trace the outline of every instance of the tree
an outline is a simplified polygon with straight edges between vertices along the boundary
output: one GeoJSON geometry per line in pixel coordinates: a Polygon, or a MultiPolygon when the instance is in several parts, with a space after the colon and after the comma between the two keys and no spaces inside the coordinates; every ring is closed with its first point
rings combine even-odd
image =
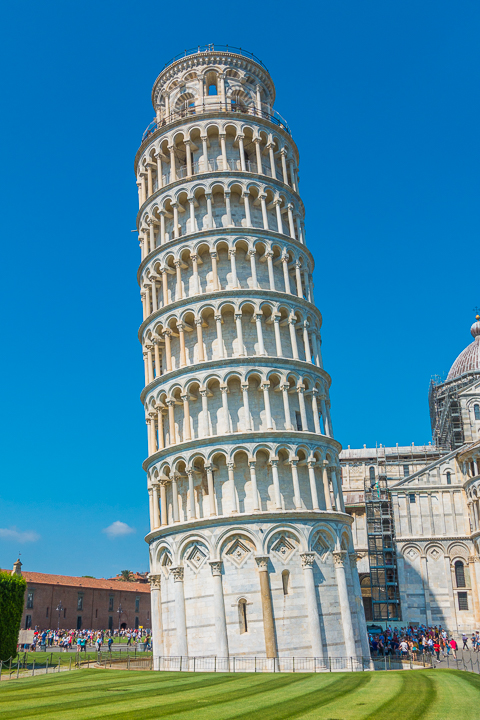
{"type": "Polygon", "coordinates": [[[23,612],[25,591],[27,586],[25,579],[20,575],[15,574],[13,575],[7,572],[0,572],[0,660],[4,661],[16,656],[19,631],[23,612]]]}
{"type": "Polygon", "coordinates": [[[134,581],[133,580],[133,575],[132,571],[128,570],[122,570],[121,572],[120,570],[120,575],[123,581],[130,582],[134,581]]]}

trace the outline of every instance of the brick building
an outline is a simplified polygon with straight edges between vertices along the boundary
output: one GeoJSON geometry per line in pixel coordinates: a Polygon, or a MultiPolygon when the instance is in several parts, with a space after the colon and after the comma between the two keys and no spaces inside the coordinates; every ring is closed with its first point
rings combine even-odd
{"type": "Polygon", "coordinates": [[[21,628],[30,629],[58,628],[67,629],[110,629],[142,627],[150,629],[150,584],[142,582],[123,582],[116,579],[99,579],[46,574],[21,570],[21,564],[19,560],[14,564],[14,572],[22,575],[27,582],[27,587],[21,628]]]}

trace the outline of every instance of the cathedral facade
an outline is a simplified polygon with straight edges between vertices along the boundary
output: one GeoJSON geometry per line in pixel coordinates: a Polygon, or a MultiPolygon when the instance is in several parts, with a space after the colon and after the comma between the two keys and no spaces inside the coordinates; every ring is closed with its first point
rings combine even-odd
{"type": "Polygon", "coordinates": [[[351,515],[345,511],[341,485],[340,446],[333,436],[329,397],[330,379],[321,360],[321,315],[314,302],[312,275],[315,260],[306,246],[303,203],[299,191],[299,154],[287,123],[274,108],[275,88],[267,69],[257,57],[238,49],[208,45],[171,60],[158,76],[151,93],[156,118],[146,130],[134,162],[140,202],[137,220],[141,251],[139,275],[144,318],[139,331],[145,366],[145,387],[142,393],[148,436],[148,456],[145,461],[150,507],[149,553],[155,664],[162,657],[314,657],[324,664],[328,658],[369,656],[351,515]]]}
{"type": "Polygon", "coordinates": [[[342,484],[346,508],[354,519],[353,534],[355,549],[360,556],[359,567],[363,599],[367,621],[380,623],[441,625],[456,633],[469,632],[480,627],[480,517],[479,510],[480,488],[480,316],[470,328],[474,339],[455,360],[445,381],[432,380],[429,397],[433,442],[427,446],[386,447],[343,450],[340,456],[342,467],[342,484]]]}

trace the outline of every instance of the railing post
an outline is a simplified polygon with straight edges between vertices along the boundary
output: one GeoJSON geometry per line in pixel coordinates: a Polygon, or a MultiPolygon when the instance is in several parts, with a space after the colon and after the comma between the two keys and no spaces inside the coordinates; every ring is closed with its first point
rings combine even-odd
{"type": "Polygon", "coordinates": [[[295,657],[292,657],[292,672],[295,673],[295,657]]]}
{"type": "Polygon", "coordinates": [[[331,657],[329,657],[329,671],[332,672],[331,661],[331,657]]]}
{"type": "Polygon", "coordinates": [[[182,670],[182,666],[183,656],[180,656],[180,673],[182,670]]]}
{"type": "Polygon", "coordinates": [[[214,672],[216,672],[217,658],[217,656],[215,656],[214,661],[214,672]]]}
{"type": "MultiPolygon", "coordinates": [[[[34,676],[35,668],[35,659],[33,660],[32,671],[32,676],[34,676]]],[[[17,676],[18,678],[18,675],[17,676]]]]}

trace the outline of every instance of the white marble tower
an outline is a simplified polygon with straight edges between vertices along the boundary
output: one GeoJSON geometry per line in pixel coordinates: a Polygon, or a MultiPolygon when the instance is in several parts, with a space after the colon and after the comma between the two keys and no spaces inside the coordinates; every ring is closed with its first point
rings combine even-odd
{"type": "Polygon", "coordinates": [[[209,45],[168,62],[153,86],[152,99],[156,117],[145,133],[135,159],[140,208],[137,219],[142,259],[138,273],[144,317],[139,332],[145,364],[145,387],[142,394],[148,432],[148,456],[145,461],[150,507],[149,543],[152,593],[152,620],[155,658],[179,656],[331,657],[367,656],[366,630],[349,515],[344,512],[338,457],[341,447],[333,438],[329,397],[330,378],[323,368],[320,350],[321,316],[314,303],[312,276],[314,260],[305,243],[304,208],[298,188],[298,151],[286,122],[273,108],[276,90],[263,62],[239,49],[209,45]]]}

